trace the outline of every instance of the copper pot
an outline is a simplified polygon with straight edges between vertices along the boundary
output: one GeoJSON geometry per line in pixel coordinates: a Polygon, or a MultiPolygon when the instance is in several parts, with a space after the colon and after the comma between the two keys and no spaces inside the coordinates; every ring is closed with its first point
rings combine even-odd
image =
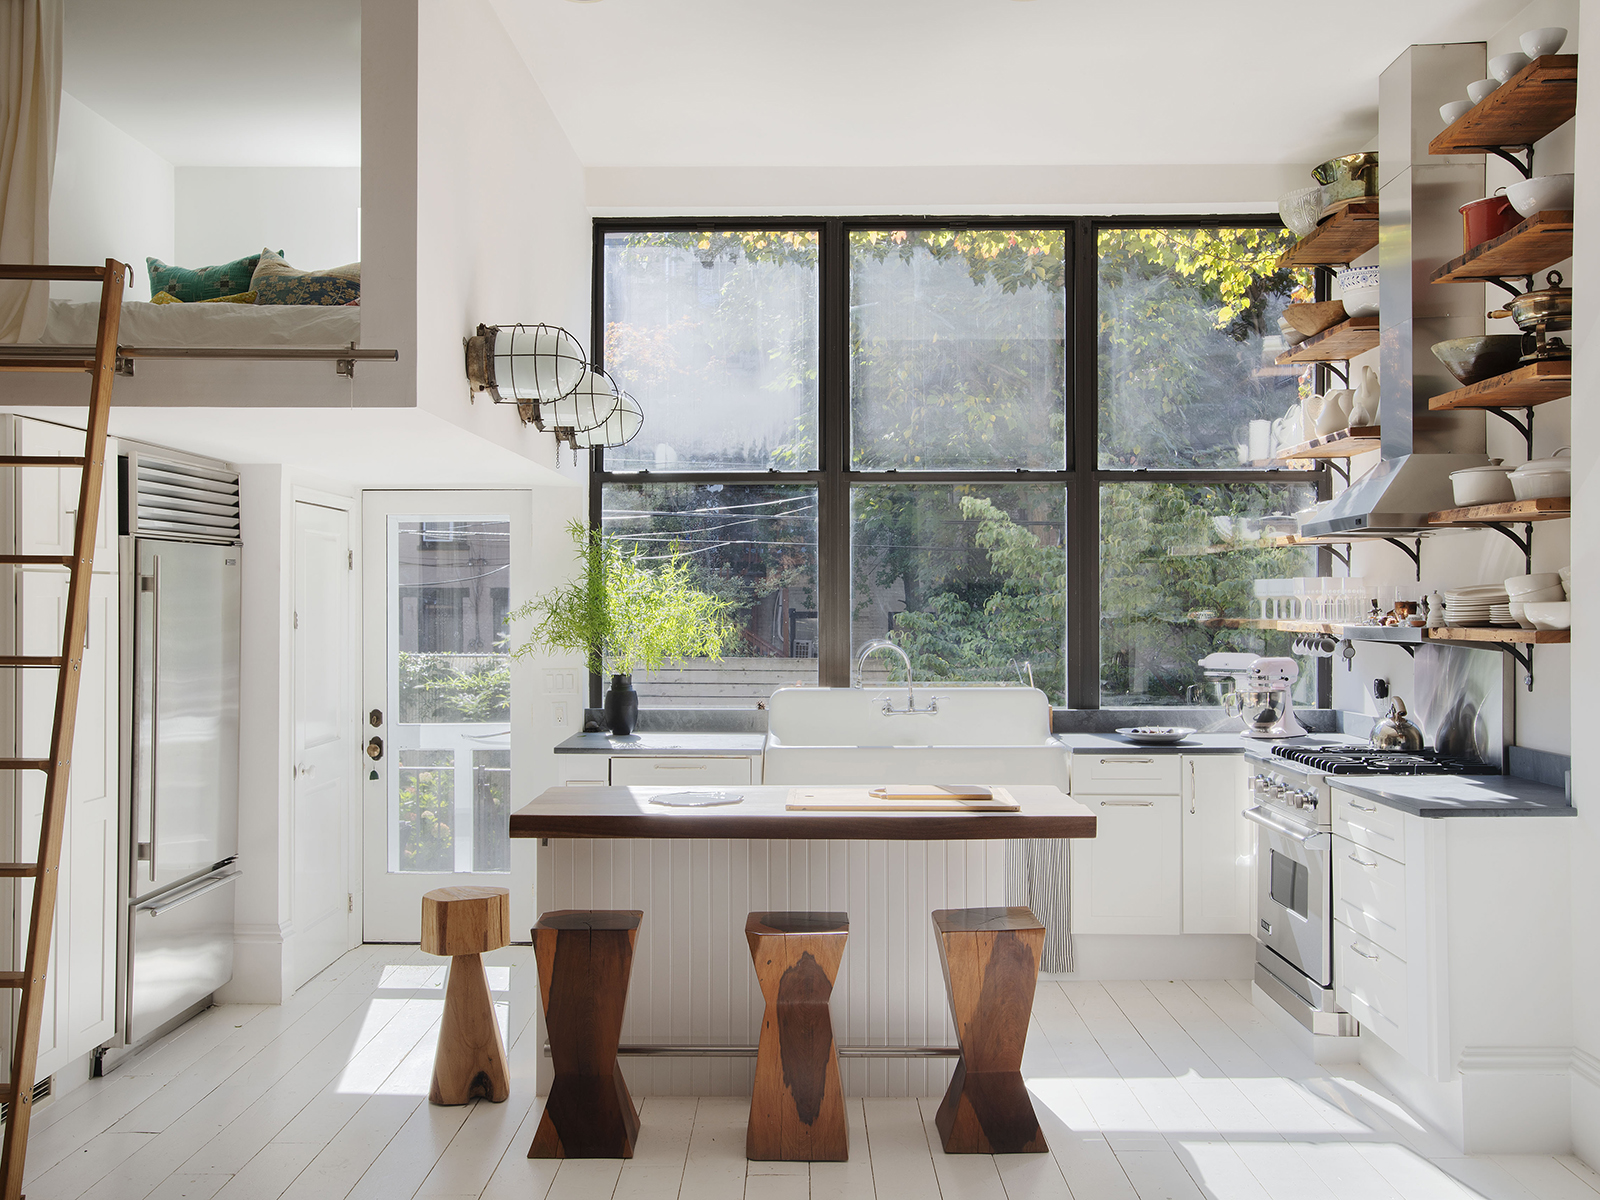
{"type": "Polygon", "coordinates": [[[1495,195],[1470,202],[1459,209],[1463,220],[1463,252],[1469,252],[1481,244],[1503,235],[1520,223],[1521,218],[1507,198],[1501,195],[1495,195]]]}

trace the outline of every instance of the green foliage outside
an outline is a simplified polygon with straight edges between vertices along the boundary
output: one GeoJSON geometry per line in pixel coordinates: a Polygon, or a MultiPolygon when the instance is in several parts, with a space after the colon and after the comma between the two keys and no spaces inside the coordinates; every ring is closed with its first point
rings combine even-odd
{"type": "Polygon", "coordinates": [[[456,723],[501,723],[510,721],[510,682],[509,655],[503,653],[490,656],[443,653],[401,652],[398,657],[398,687],[401,723],[451,724],[456,723]]]}
{"type": "Polygon", "coordinates": [[[672,552],[653,565],[646,565],[639,550],[574,521],[568,526],[584,569],[574,582],[551,590],[514,611],[510,619],[536,622],[528,639],[512,653],[516,658],[542,650],[583,654],[589,671],[605,674],[630,674],[637,668],[656,670],[671,660],[689,657],[721,658],[724,646],[738,636],[728,617],[733,605],[693,585],[694,564],[672,552]]]}
{"type": "Polygon", "coordinates": [[[453,751],[401,751],[399,758],[399,807],[398,832],[401,872],[452,872],[454,868],[454,842],[452,825],[454,805],[453,751]]]}

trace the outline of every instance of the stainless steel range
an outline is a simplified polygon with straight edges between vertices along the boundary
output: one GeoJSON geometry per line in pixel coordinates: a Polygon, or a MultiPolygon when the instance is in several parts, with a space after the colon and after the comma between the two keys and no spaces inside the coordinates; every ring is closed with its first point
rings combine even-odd
{"type": "Polygon", "coordinates": [[[1249,747],[1251,804],[1243,815],[1261,827],[1257,878],[1256,983],[1314,1033],[1345,1036],[1357,1033],[1356,1021],[1337,1007],[1334,990],[1332,924],[1333,869],[1331,862],[1332,824],[1331,780],[1338,777],[1386,775],[1499,774],[1499,768],[1471,758],[1435,754],[1375,751],[1355,743],[1249,747]]]}

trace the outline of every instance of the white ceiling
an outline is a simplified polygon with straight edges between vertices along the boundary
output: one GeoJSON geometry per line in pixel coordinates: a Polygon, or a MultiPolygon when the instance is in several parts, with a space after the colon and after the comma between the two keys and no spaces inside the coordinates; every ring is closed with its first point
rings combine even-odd
{"type": "Polygon", "coordinates": [[[360,161],[360,0],[67,0],[63,89],[175,166],[358,166],[360,161]]]}
{"type": "Polygon", "coordinates": [[[1409,44],[1484,39],[1520,11],[1528,0],[1120,0],[598,0],[491,0],[585,166],[920,166],[1114,164],[1305,164],[1357,148],[1375,134],[1378,76],[1409,44]]]}

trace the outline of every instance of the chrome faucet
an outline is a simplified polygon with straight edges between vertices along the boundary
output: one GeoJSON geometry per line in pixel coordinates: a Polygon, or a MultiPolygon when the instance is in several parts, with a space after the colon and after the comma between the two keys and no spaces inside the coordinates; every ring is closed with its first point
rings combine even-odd
{"type": "MultiPolygon", "coordinates": [[[[886,698],[883,709],[884,715],[910,714],[918,712],[915,704],[911,662],[904,649],[887,639],[879,638],[867,642],[858,653],[853,688],[864,688],[863,672],[866,658],[876,652],[886,650],[898,655],[904,664],[908,697],[906,710],[894,710],[886,698]]],[[[934,699],[922,713],[937,713],[937,699],[934,699]]]]}

